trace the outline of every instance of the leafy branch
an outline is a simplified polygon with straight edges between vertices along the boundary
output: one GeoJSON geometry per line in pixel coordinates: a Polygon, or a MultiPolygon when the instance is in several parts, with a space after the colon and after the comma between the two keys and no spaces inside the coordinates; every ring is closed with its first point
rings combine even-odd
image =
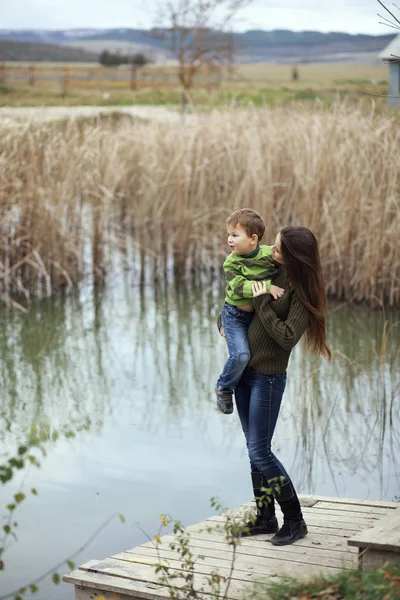
{"type": "MultiPolygon", "coordinates": [[[[46,457],[48,446],[55,443],[60,439],[72,439],[80,432],[89,430],[91,423],[90,418],[82,422],[64,425],[57,429],[53,428],[47,423],[31,426],[27,433],[27,440],[18,446],[14,456],[7,459],[5,463],[0,465],[0,484],[5,485],[13,479],[17,473],[26,469],[25,474],[17,491],[10,502],[5,506],[6,512],[2,529],[2,536],[0,540],[0,571],[5,569],[4,555],[11,538],[17,541],[16,531],[19,523],[14,518],[16,510],[26,500],[27,496],[23,491],[27,477],[32,467],[41,468],[41,463],[39,459],[46,457]]],[[[57,584],[62,580],[57,570],[66,564],[72,570],[75,566],[72,559],[85,549],[93,540],[108,524],[116,515],[112,515],[106,522],[102,524],[90,538],[79,549],[56,565],[29,583],[12,592],[0,597],[0,600],[5,600],[9,598],[15,598],[15,600],[23,600],[24,595],[28,592],[35,593],[39,590],[37,585],[51,574],[53,583],[57,584]]],[[[38,496],[36,488],[31,488],[30,495],[38,496]]],[[[120,521],[125,522],[123,515],[119,515],[120,521]]]]}
{"type": "MultiPolygon", "coordinates": [[[[3,557],[5,552],[8,539],[12,536],[17,542],[16,529],[19,525],[14,519],[14,513],[20,505],[26,498],[23,488],[29,469],[33,466],[40,468],[41,464],[37,456],[38,452],[43,459],[47,454],[47,450],[46,445],[55,443],[59,438],[70,439],[75,437],[78,432],[89,429],[91,424],[89,420],[75,425],[75,431],[68,425],[63,426],[58,430],[52,429],[48,423],[45,423],[40,426],[32,425],[28,433],[27,439],[25,443],[18,446],[15,456],[8,459],[4,464],[0,465],[0,482],[4,485],[13,479],[17,472],[29,467],[17,493],[13,495],[13,500],[5,506],[6,511],[5,523],[2,528],[3,535],[0,541],[0,570],[4,570],[4,561],[3,557]]],[[[31,494],[37,496],[38,494],[36,488],[31,488],[31,494]]]]}
{"type": "Polygon", "coordinates": [[[11,598],[15,600],[23,600],[23,596],[29,591],[35,594],[38,590],[37,584],[41,582],[51,575],[52,580],[54,584],[59,584],[61,581],[61,576],[57,571],[66,565],[71,570],[75,568],[75,563],[72,561],[87,548],[93,541],[109,524],[112,520],[118,517],[121,522],[125,524],[125,516],[119,513],[115,513],[108,518],[86,541],[86,542],[71,554],[26,585],[5,595],[0,596],[0,600],[7,600],[11,598]]]}
{"type": "Polygon", "coordinates": [[[155,568],[156,572],[159,576],[158,583],[168,588],[170,597],[176,600],[184,600],[188,599],[199,600],[206,593],[210,594],[212,598],[227,599],[237,556],[237,549],[241,541],[243,534],[248,532],[250,523],[254,522],[256,517],[253,511],[246,512],[243,516],[235,516],[220,504],[216,497],[212,497],[210,501],[211,507],[220,515],[224,517],[222,525],[213,526],[207,526],[205,530],[209,533],[216,532],[224,534],[225,541],[232,550],[232,556],[228,576],[222,576],[217,569],[212,569],[205,579],[210,589],[206,590],[204,585],[199,586],[195,585],[196,564],[200,561],[205,559],[204,555],[194,555],[190,545],[190,534],[185,528],[180,521],[175,521],[167,514],[160,514],[161,525],[158,532],[152,540],[157,553],[158,562],[155,568]],[[173,568],[170,562],[161,558],[160,547],[162,543],[161,530],[172,523],[174,538],[169,545],[170,550],[178,553],[179,569],[173,568]]]}

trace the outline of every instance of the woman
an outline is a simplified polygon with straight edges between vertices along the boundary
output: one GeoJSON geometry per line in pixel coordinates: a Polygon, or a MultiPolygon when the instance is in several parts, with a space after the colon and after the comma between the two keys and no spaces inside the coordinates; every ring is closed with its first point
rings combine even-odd
{"type": "Polygon", "coordinates": [[[255,522],[248,524],[248,535],[263,533],[275,533],[271,540],[274,545],[288,545],[308,534],[297,495],[292,482],[284,467],[271,451],[271,443],[279,412],[286,381],[286,369],[291,351],[304,334],[306,343],[312,352],[321,355],[330,360],[331,354],[326,342],[326,300],[317,242],[312,232],[305,227],[287,226],[278,233],[272,251],[273,258],[281,266],[272,280],[273,284],[285,289],[284,295],[276,301],[271,301],[263,282],[256,282],[253,286],[255,314],[248,332],[251,358],[245,371],[235,390],[236,405],[247,444],[250,461],[253,488],[257,506],[257,516],[255,522]],[[279,530],[275,512],[274,499],[279,503],[284,517],[283,525],[279,530]]]}

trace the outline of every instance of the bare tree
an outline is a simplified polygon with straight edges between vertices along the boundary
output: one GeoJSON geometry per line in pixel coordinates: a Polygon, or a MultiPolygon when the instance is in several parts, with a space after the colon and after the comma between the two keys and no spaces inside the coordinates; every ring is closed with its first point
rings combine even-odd
{"type": "Polygon", "coordinates": [[[159,0],[159,16],[160,26],[152,30],[152,35],[163,40],[164,45],[169,52],[178,62],[178,74],[180,83],[182,87],[182,109],[184,110],[191,90],[195,84],[196,77],[202,72],[207,72],[211,77],[211,73],[218,73],[223,64],[232,65],[234,53],[234,44],[232,28],[239,11],[253,0],[159,0]]]}
{"type": "MultiPolygon", "coordinates": [[[[381,0],[377,0],[378,2],[390,16],[392,18],[389,18],[385,16],[383,16],[378,13],[378,16],[384,21],[379,24],[383,24],[400,31],[400,19],[396,17],[393,13],[381,0]]],[[[396,7],[400,12],[400,7],[395,4],[392,5],[396,7]]]]}
{"type": "MultiPolygon", "coordinates": [[[[393,42],[388,46],[393,50],[389,56],[386,55],[386,61],[390,66],[388,97],[390,105],[398,107],[399,91],[399,83],[398,79],[399,75],[398,68],[399,70],[398,63],[400,63],[400,57],[398,50],[397,36],[393,42]],[[393,52],[395,49],[396,53],[393,52]]],[[[382,0],[377,0],[381,7],[387,12],[384,14],[390,16],[384,16],[378,13],[378,16],[383,19],[380,23],[398,31],[400,31],[400,18],[395,15],[382,0]]],[[[400,7],[396,4],[392,5],[400,12],[400,7]]]]}

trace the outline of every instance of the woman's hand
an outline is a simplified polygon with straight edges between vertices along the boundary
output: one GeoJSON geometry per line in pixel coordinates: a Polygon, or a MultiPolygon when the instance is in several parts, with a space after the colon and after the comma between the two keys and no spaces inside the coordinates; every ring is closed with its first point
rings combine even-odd
{"type": "Polygon", "coordinates": [[[226,338],[225,333],[223,327],[220,327],[219,331],[220,335],[224,338],[226,338]]]}
{"type": "Polygon", "coordinates": [[[253,297],[257,297],[258,296],[267,294],[267,285],[265,281],[259,281],[261,282],[256,282],[252,284],[252,287],[253,297]]]}

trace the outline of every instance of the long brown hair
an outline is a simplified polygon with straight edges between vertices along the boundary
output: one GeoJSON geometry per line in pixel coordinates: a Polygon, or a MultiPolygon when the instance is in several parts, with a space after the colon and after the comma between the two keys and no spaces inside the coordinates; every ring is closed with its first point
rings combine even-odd
{"type": "Polygon", "coordinates": [[[314,354],[321,353],[326,359],[331,360],[331,352],[326,341],[326,325],[327,305],[317,240],[314,235],[308,228],[299,226],[288,226],[281,229],[281,249],[284,262],[291,284],[310,313],[309,325],[305,333],[305,341],[314,354]]]}

